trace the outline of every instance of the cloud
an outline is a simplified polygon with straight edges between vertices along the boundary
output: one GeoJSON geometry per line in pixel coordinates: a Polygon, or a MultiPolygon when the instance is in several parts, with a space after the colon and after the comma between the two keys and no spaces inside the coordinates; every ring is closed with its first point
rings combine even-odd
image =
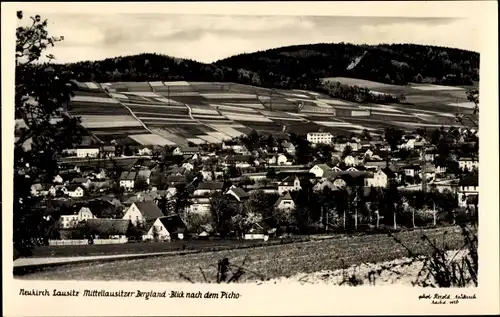
{"type": "Polygon", "coordinates": [[[49,33],[56,35],[64,35],[66,40],[50,50],[60,62],[71,62],[83,60],[96,60],[115,56],[151,52],[161,53],[172,56],[189,58],[204,62],[212,62],[236,54],[261,50],[282,46],[314,43],[347,42],[358,44],[397,43],[411,43],[441,45],[479,51],[480,39],[478,26],[470,20],[453,18],[352,17],[280,16],[179,15],[151,14],[123,14],[105,15],[73,14],[50,14],[46,16],[49,20],[49,33]]]}

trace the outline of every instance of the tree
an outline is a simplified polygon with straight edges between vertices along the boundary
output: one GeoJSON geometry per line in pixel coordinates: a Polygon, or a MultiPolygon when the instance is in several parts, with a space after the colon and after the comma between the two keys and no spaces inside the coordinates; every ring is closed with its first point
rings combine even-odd
{"type": "Polygon", "coordinates": [[[385,133],[384,134],[386,142],[388,143],[391,148],[392,151],[395,151],[397,149],[397,145],[399,144],[401,140],[404,132],[399,129],[393,127],[389,127],[385,129],[385,133]]]}
{"type": "Polygon", "coordinates": [[[134,185],[134,189],[139,190],[144,190],[148,188],[148,184],[146,179],[144,177],[140,176],[135,180],[134,185]]]}
{"type": "Polygon", "coordinates": [[[228,200],[224,198],[222,194],[218,193],[211,198],[210,203],[210,208],[212,216],[213,225],[215,232],[219,234],[222,238],[229,236],[233,228],[233,218],[236,214],[236,210],[229,204],[228,200]]]}
{"type": "MultiPolygon", "coordinates": [[[[22,130],[14,145],[14,167],[13,244],[17,255],[28,255],[33,247],[42,243],[44,239],[46,222],[42,217],[42,213],[38,212],[35,207],[39,199],[31,196],[30,189],[35,179],[51,180],[57,172],[57,158],[63,149],[71,147],[75,143],[81,142],[81,132],[78,127],[79,119],[71,117],[65,114],[64,109],[69,102],[72,95],[72,88],[67,77],[56,71],[51,65],[39,63],[42,58],[53,59],[53,55],[45,54],[46,49],[63,40],[62,37],[50,37],[47,30],[48,22],[37,15],[32,17],[30,25],[18,27],[16,31],[15,117],[24,120],[26,128],[22,130]],[[64,118],[55,124],[50,121],[56,115],[60,115],[64,118]],[[31,148],[25,145],[31,139],[31,148]]],[[[18,11],[17,16],[21,24],[24,20],[22,12],[18,11]]]]}

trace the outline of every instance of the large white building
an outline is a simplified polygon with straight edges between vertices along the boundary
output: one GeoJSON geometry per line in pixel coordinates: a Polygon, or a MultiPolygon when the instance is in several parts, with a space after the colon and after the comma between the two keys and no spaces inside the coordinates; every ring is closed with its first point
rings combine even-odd
{"type": "Polygon", "coordinates": [[[310,143],[315,144],[332,144],[333,136],[331,133],[327,132],[309,132],[311,133],[307,133],[307,139],[310,143]]]}

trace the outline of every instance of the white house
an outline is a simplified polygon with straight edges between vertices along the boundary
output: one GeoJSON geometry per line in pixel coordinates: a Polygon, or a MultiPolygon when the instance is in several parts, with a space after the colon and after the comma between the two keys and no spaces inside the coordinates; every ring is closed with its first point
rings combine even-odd
{"type": "Polygon", "coordinates": [[[94,158],[98,157],[99,153],[99,148],[94,148],[88,147],[90,148],[77,148],[76,151],[77,157],[82,158],[94,158]]]}
{"type": "Polygon", "coordinates": [[[287,192],[293,191],[297,191],[301,189],[301,185],[300,181],[298,177],[288,176],[283,181],[279,182],[278,187],[278,192],[281,196],[282,195],[287,192]]]}
{"type": "Polygon", "coordinates": [[[124,187],[126,190],[130,190],[134,188],[135,182],[135,180],[137,176],[137,172],[133,172],[125,171],[120,175],[119,183],[120,187],[124,187]]]}
{"type": "Polygon", "coordinates": [[[461,170],[465,170],[466,168],[470,171],[474,169],[478,169],[479,167],[479,160],[468,157],[462,157],[464,158],[460,158],[458,162],[459,163],[459,167],[461,170]]]}
{"type": "Polygon", "coordinates": [[[152,155],[152,150],[146,147],[142,148],[138,150],[138,155],[143,156],[148,156],[152,155]]]}
{"type": "Polygon", "coordinates": [[[56,175],[53,179],[54,184],[55,183],[61,184],[65,181],[64,180],[60,175],[56,175]]]}
{"type": "Polygon", "coordinates": [[[333,136],[331,133],[327,132],[309,132],[311,133],[307,133],[307,141],[308,141],[313,144],[332,144],[333,136]]]}
{"type": "Polygon", "coordinates": [[[136,180],[139,179],[144,179],[148,185],[150,184],[151,174],[151,170],[146,168],[147,169],[142,169],[137,172],[136,180]]]}
{"type": "Polygon", "coordinates": [[[349,155],[344,158],[344,162],[346,166],[354,166],[358,165],[359,162],[357,158],[351,155],[349,155]]]}
{"type": "Polygon", "coordinates": [[[82,207],[77,214],[69,215],[61,215],[59,220],[60,226],[62,229],[74,228],[79,222],[86,221],[89,219],[94,219],[96,218],[92,213],[89,208],[85,207],[82,207]]]}
{"type": "Polygon", "coordinates": [[[176,239],[180,240],[184,239],[184,235],[187,230],[186,224],[182,221],[178,215],[174,215],[172,216],[166,216],[160,217],[155,220],[153,224],[145,235],[143,235],[143,239],[154,239],[160,241],[170,241],[176,239]]]}
{"type": "Polygon", "coordinates": [[[192,155],[200,153],[200,151],[198,147],[178,147],[173,150],[172,154],[177,156],[178,155],[192,155]]]}
{"type": "Polygon", "coordinates": [[[84,193],[84,192],[83,188],[79,185],[74,184],[72,185],[67,186],[67,193],[69,197],[76,198],[83,197],[84,193]]]}
{"type": "Polygon", "coordinates": [[[278,154],[278,155],[272,157],[268,159],[268,164],[271,165],[286,165],[286,164],[288,160],[286,156],[282,154],[278,154]]]}
{"type": "Polygon", "coordinates": [[[393,172],[389,169],[387,168],[383,168],[385,169],[380,169],[376,172],[370,177],[365,178],[365,186],[370,187],[379,187],[384,188],[388,186],[390,180],[395,178],[395,176],[393,172]]]}
{"type": "Polygon", "coordinates": [[[74,184],[83,186],[83,187],[88,189],[92,183],[89,178],[75,178],[71,180],[71,183],[74,184]]]}
{"type": "Polygon", "coordinates": [[[274,208],[281,210],[292,210],[295,208],[295,204],[293,200],[290,195],[290,193],[286,193],[285,196],[280,196],[274,205],[274,208]]]}
{"type": "Polygon", "coordinates": [[[316,176],[316,178],[322,178],[325,172],[330,171],[331,169],[328,165],[324,164],[317,164],[308,171],[316,176]]]}
{"type": "Polygon", "coordinates": [[[142,223],[154,220],[160,217],[164,216],[162,212],[154,201],[144,201],[142,202],[136,202],[131,205],[127,210],[124,215],[122,219],[131,220],[132,224],[137,225],[138,223],[142,223]]]}
{"type": "Polygon", "coordinates": [[[210,210],[211,206],[210,202],[210,198],[206,197],[201,197],[203,198],[193,198],[192,200],[192,204],[191,204],[185,208],[185,211],[186,215],[193,214],[203,215],[207,215],[210,214],[210,210]]]}
{"type": "Polygon", "coordinates": [[[194,169],[194,165],[191,163],[187,162],[183,164],[182,167],[186,169],[188,171],[190,171],[194,169]]]}
{"type": "Polygon", "coordinates": [[[213,194],[213,193],[222,191],[222,189],[224,185],[222,182],[200,182],[197,187],[193,194],[193,196],[201,196],[213,194]]]}
{"type": "Polygon", "coordinates": [[[364,152],[364,157],[369,159],[370,158],[372,157],[374,153],[373,152],[371,149],[367,149],[365,153],[364,152]]]}

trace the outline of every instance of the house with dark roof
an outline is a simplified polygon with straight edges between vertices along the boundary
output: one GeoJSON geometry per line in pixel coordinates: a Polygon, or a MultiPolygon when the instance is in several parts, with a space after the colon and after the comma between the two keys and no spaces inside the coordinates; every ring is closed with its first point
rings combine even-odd
{"type": "Polygon", "coordinates": [[[124,187],[126,190],[130,190],[134,188],[135,184],[135,181],[137,176],[137,172],[133,171],[126,171],[122,172],[119,179],[119,183],[120,187],[124,187]]]}
{"type": "Polygon", "coordinates": [[[293,210],[295,207],[295,203],[292,198],[289,192],[287,192],[284,196],[280,196],[277,200],[274,205],[274,208],[281,210],[293,210]]]}
{"type": "Polygon", "coordinates": [[[365,186],[368,187],[375,187],[386,188],[390,183],[390,182],[395,180],[396,178],[396,174],[389,168],[382,168],[384,169],[379,169],[379,170],[368,177],[365,178],[365,186]]]}
{"type": "Polygon", "coordinates": [[[278,183],[278,193],[281,195],[287,192],[293,191],[297,191],[301,189],[301,183],[299,177],[290,175],[290,176],[285,177],[283,180],[278,183]]]}
{"type": "Polygon", "coordinates": [[[96,239],[113,239],[126,240],[126,236],[130,226],[131,222],[125,219],[106,219],[98,218],[96,219],[88,219],[85,224],[88,231],[91,236],[96,239]]]}
{"type": "Polygon", "coordinates": [[[469,173],[459,181],[458,186],[458,205],[462,207],[466,207],[469,205],[473,205],[478,202],[479,188],[478,173],[469,173]]]}
{"type": "Polygon", "coordinates": [[[249,198],[249,194],[247,193],[241,188],[234,185],[232,185],[226,193],[226,195],[230,195],[234,197],[237,201],[241,202],[249,198]]]}
{"type": "Polygon", "coordinates": [[[91,184],[91,180],[87,178],[78,177],[71,180],[72,185],[73,184],[80,185],[86,188],[89,188],[91,184]]]}
{"type": "Polygon", "coordinates": [[[84,190],[81,185],[73,184],[69,184],[71,185],[66,186],[68,196],[74,198],[76,198],[83,197],[84,193],[84,190]]]}
{"type": "Polygon", "coordinates": [[[187,232],[187,226],[185,222],[181,219],[179,215],[174,215],[170,216],[165,216],[157,218],[151,226],[145,235],[143,235],[143,239],[147,240],[164,241],[180,240],[184,239],[187,232]]]}
{"type": "Polygon", "coordinates": [[[193,194],[193,196],[203,196],[212,194],[216,192],[221,192],[223,188],[224,184],[223,182],[200,182],[197,187],[193,194]]]}
{"type": "Polygon", "coordinates": [[[313,174],[318,178],[322,178],[325,172],[332,170],[327,164],[317,164],[312,167],[309,172],[313,174]]]}
{"type": "Polygon", "coordinates": [[[225,157],[222,165],[225,166],[235,165],[237,167],[243,168],[251,166],[252,162],[252,156],[250,155],[229,155],[225,157]]]}
{"type": "Polygon", "coordinates": [[[244,237],[245,240],[261,240],[268,241],[269,237],[275,235],[278,229],[278,225],[274,218],[270,217],[262,220],[251,225],[249,229],[245,232],[244,237]]]}
{"type": "Polygon", "coordinates": [[[130,220],[135,226],[139,223],[145,223],[154,221],[158,218],[164,216],[162,212],[158,206],[154,201],[143,201],[141,202],[135,202],[128,208],[123,217],[123,219],[130,220]]]}
{"type": "Polygon", "coordinates": [[[172,153],[172,154],[176,156],[181,155],[191,155],[198,154],[200,153],[200,149],[197,147],[184,147],[180,146],[180,147],[175,148],[172,153]]]}

